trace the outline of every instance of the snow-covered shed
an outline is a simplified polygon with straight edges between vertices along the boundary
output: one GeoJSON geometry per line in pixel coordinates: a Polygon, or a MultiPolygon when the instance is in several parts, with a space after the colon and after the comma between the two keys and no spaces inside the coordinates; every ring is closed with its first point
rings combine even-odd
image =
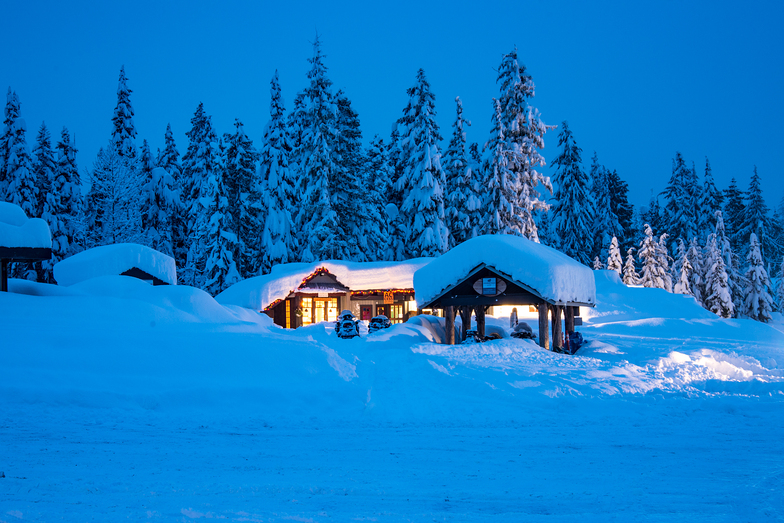
{"type": "Polygon", "coordinates": [[[360,319],[368,319],[380,314],[386,315],[394,323],[402,323],[415,309],[413,283],[413,274],[429,262],[431,258],[420,258],[399,262],[350,262],[333,260],[310,263],[291,263],[274,266],[269,274],[247,279],[234,285],[217,296],[215,300],[225,305],[235,305],[267,313],[277,324],[287,328],[293,328],[323,321],[335,321],[340,310],[349,309],[360,319]]]}
{"type": "Polygon", "coordinates": [[[518,236],[504,235],[485,235],[466,241],[417,271],[414,276],[414,287],[420,308],[442,308],[447,322],[454,321],[456,307],[459,309],[464,325],[470,325],[472,309],[476,312],[479,334],[484,335],[484,316],[488,307],[498,305],[533,305],[539,309],[540,345],[549,347],[547,336],[549,329],[548,311],[553,315],[553,346],[561,348],[561,313],[565,316],[567,333],[574,330],[574,318],[581,306],[594,307],[596,300],[595,282],[592,270],[557,250],[518,236]]]}
{"type": "Polygon", "coordinates": [[[51,258],[52,239],[48,224],[40,218],[28,218],[22,207],[6,202],[0,202],[0,291],[7,292],[8,288],[8,267],[10,262],[29,262],[46,260],[51,258]]]}
{"type": "Polygon", "coordinates": [[[121,275],[135,277],[155,285],[175,285],[177,280],[175,262],[173,258],[158,251],[142,245],[131,243],[123,243],[92,248],[63,260],[54,266],[54,277],[59,285],[69,286],[96,277],[121,275]]]}

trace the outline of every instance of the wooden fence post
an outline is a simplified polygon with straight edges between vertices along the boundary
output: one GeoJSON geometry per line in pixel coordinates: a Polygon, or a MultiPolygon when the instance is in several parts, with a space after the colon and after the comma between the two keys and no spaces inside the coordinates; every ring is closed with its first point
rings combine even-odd
{"type": "Polygon", "coordinates": [[[538,305],[539,323],[539,345],[549,351],[549,322],[548,311],[549,307],[546,302],[543,302],[538,305]]]}

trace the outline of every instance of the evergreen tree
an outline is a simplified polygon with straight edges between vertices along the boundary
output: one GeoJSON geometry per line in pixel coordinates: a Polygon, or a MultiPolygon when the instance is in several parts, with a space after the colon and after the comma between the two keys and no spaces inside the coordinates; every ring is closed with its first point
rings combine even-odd
{"type": "Polygon", "coordinates": [[[709,236],[706,248],[706,264],[707,268],[705,286],[705,296],[704,304],[707,309],[724,318],[730,318],[734,315],[735,309],[728,281],[728,276],[725,268],[724,259],[717,244],[717,236],[715,232],[709,236]]]}
{"type": "Polygon", "coordinates": [[[757,321],[766,322],[772,319],[773,299],[770,294],[771,284],[767,272],[764,267],[760,247],[760,243],[755,233],[750,232],[750,246],[747,258],[747,270],[745,276],[747,284],[744,294],[745,298],[743,311],[746,316],[757,321]]]}
{"type": "Polygon", "coordinates": [[[687,241],[695,236],[695,218],[690,183],[692,173],[688,168],[684,159],[680,152],[676,152],[676,156],[672,163],[672,173],[665,191],[661,194],[665,197],[665,220],[663,226],[670,234],[674,240],[681,239],[687,241]]]}
{"type": "MultiPolygon", "coordinates": [[[[36,144],[33,150],[33,167],[35,182],[38,193],[37,211],[36,215],[41,217],[49,226],[54,242],[55,232],[62,229],[61,219],[59,215],[60,205],[59,201],[60,195],[53,192],[52,187],[55,178],[56,162],[51,143],[51,135],[43,122],[37,137],[36,144]]],[[[46,260],[35,264],[38,281],[50,283],[53,281],[52,270],[53,265],[52,260],[46,260]]],[[[53,244],[53,255],[55,250],[53,244]]]]}
{"type": "Polygon", "coordinates": [[[667,246],[667,240],[669,235],[665,233],[661,235],[659,239],[657,252],[658,260],[658,264],[664,284],[664,289],[668,292],[673,292],[673,286],[672,279],[669,268],[669,262],[673,259],[669,256],[669,252],[667,246]]]}
{"type": "Polygon", "coordinates": [[[367,261],[368,246],[366,237],[363,233],[365,224],[362,210],[368,206],[368,193],[364,190],[366,159],[362,145],[362,136],[358,114],[353,109],[350,101],[341,90],[336,94],[337,114],[337,141],[335,147],[336,162],[340,168],[334,172],[330,182],[335,208],[340,224],[337,234],[341,237],[339,241],[347,245],[347,259],[358,261],[367,261]]]}
{"type": "Polygon", "coordinates": [[[175,182],[170,173],[163,168],[154,166],[148,143],[144,139],[141,151],[141,178],[140,182],[141,190],[141,200],[140,204],[142,241],[145,245],[170,256],[174,256],[174,247],[172,218],[176,215],[180,206],[179,195],[175,188],[175,182]]]}
{"type": "Polygon", "coordinates": [[[448,249],[448,230],[444,222],[444,201],[443,188],[446,180],[446,176],[441,166],[441,155],[438,143],[441,138],[436,120],[435,99],[423,70],[417,72],[416,84],[407,90],[409,102],[399,122],[405,129],[405,134],[401,134],[401,147],[399,160],[402,167],[402,177],[397,181],[398,189],[402,191],[403,198],[400,210],[407,234],[405,244],[408,257],[438,256],[448,249]]]}
{"type": "Polygon", "coordinates": [[[367,157],[364,185],[367,194],[363,225],[363,236],[366,240],[363,244],[369,261],[389,260],[392,253],[389,252],[390,242],[386,210],[391,170],[388,160],[386,147],[382,139],[376,135],[371,142],[367,157]]]}
{"type": "MultiPolygon", "coordinates": [[[[541,119],[538,111],[527,103],[534,96],[535,88],[532,78],[518,61],[516,48],[511,52],[505,55],[498,70],[497,83],[500,87],[500,95],[498,99],[500,110],[499,126],[502,131],[505,142],[503,150],[507,152],[506,168],[510,171],[517,197],[511,202],[521,235],[533,241],[538,241],[537,227],[533,217],[535,211],[548,209],[549,205],[542,199],[537,187],[542,184],[552,195],[552,186],[549,178],[536,171],[536,167],[545,166],[545,161],[539,151],[544,147],[543,137],[547,130],[555,128],[545,124],[541,119]]],[[[495,129],[491,134],[491,141],[499,134],[495,129]]]]}
{"type": "Polygon", "coordinates": [[[640,248],[638,252],[638,257],[642,263],[642,273],[640,282],[644,287],[667,289],[667,280],[670,280],[670,288],[671,286],[671,280],[666,272],[666,267],[662,266],[663,258],[661,251],[661,246],[662,238],[667,239],[664,234],[657,243],[653,235],[653,232],[649,224],[645,224],[645,238],[640,244],[640,248]]]}
{"type": "MultiPolygon", "coordinates": [[[[557,188],[555,195],[556,203],[553,209],[553,218],[560,243],[560,250],[574,259],[588,266],[593,246],[593,236],[592,225],[594,212],[590,192],[590,185],[587,175],[583,170],[581,157],[582,149],[577,146],[567,122],[563,121],[559,139],[560,154],[552,161],[556,171],[554,177],[557,188]]],[[[617,250],[617,238],[613,236],[613,242],[617,250]]],[[[620,255],[617,270],[620,275],[620,255]]]]}
{"type": "Polygon", "coordinates": [[[166,182],[171,184],[172,197],[169,219],[171,230],[170,234],[171,238],[173,255],[177,266],[181,271],[185,266],[187,261],[188,243],[186,232],[187,222],[187,210],[183,201],[182,180],[182,169],[179,159],[180,155],[177,149],[171,126],[167,124],[164,149],[158,158],[158,166],[166,171],[169,177],[166,182]]]}
{"type": "Polygon", "coordinates": [[[686,255],[692,267],[692,271],[689,275],[689,287],[693,296],[694,296],[698,303],[704,306],[704,280],[703,276],[705,272],[705,264],[703,260],[702,251],[696,238],[692,238],[686,255]]]}
{"type": "Polygon", "coordinates": [[[771,228],[771,221],[769,215],[769,209],[762,194],[761,181],[755,165],[754,170],[750,182],[749,189],[746,193],[747,201],[745,208],[745,212],[738,232],[739,240],[745,243],[751,244],[751,234],[756,234],[759,244],[760,254],[763,261],[763,265],[766,265],[767,255],[775,250],[775,245],[770,234],[771,228]]]}
{"type": "Polygon", "coordinates": [[[740,232],[746,212],[744,201],[745,197],[744,193],[738,189],[736,180],[732,177],[729,187],[724,191],[725,203],[724,212],[726,232],[733,250],[737,252],[745,243],[742,239],[740,232]]]}
{"type": "Polygon", "coordinates": [[[128,88],[124,67],[123,65],[120,72],[117,93],[117,101],[112,120],[113,126],[112,143],[120,156],[135,157],[136,151],[134,140],[136,136],[136,132],[133,120],[134,112],[131,104],[130,97],[132,90],[128,88]]]}
{"type": "Polygon", "coordinates": [[[517,196],[517,183],[514,172],[510,168],[509,152],[502,122],[501,107],[499,101],[494,99],[495,112],[492,120],[493,126],[493,134],[491,140],[485,144],[482,168],[483,178],[481,185],[485,193],[484,205],[485,216],[480,230],[481,234],[503,234],[522,235],[515,208],[515,203],[517,196]]]}
{"type": "Polygon", "coordinates": [[[22,208],[29,217],[38,217],[38,191],[30,153],[26,140],[26,124],[24,119],[20,117],[15,120],[9,144],[9,154],[7,164],[8,198],[10,202],[22,208]]]}
{"type": "Polygon", "coordinates": [[[640,285],[640,278],[636,271],[635,264],[634,253],[633,255],[634,248],[629,248],[627,251],[627,255],[625,263],[623,269],[623,283],[627,285],[640,285]]]}
{"type": "Polygon", "coordinates": [[[619,245],[623,248],[631,247],[634,243],[634,209],[632,204],[628,200],[628,184],[622,180],[616,170],[607,173],[607,182],[609,186],[610,205],[610,209],[612,213],[617,219],[622,235],[618,237],[619,245]]]}
{"type": "Polygon", "coordinates": [[[694,269],[688,257],[688,251],[682,239],[678,240],[677,254],[673,268],[673,272],[677,277],[677,282],[674,287],[674,292],[679,294],[694,295],[691,286],[692,276],[694,269]]]}
{"type": "Polygon", "coordinates": [[[604,266],[599,257],[598,256],[594,258],[592,268],[593,266],[593,270],[600,270],[604,269],[604,266]]]}
{"type": "Polygon", "coordinates": [[[455,97],[457,112],[451,139],[444,155],[444,169],[446,176],[446,200],[445,219],[450,230],[449,249],[473,237],[475,223],[471,222],[469,207],[473,205],[476,197],[472,186],[471,171],[470,171],[465,127],[471,125],[470,121],[464,120],[462,102],[459,97],[455,97]]]}
{"type": "Polygon", "coordinates": [[[209,217],[205,228],[207,232],[205,246],[204,280],[203,289],[215,296],[240,280],[240,275],[237,269],[233,254],[236,250],[237,237],[231,230],[231,219],[228,211],[229,203],[226,193],[223,177],[227,172],[222,169],[215,169],[205,188],[206,195],[203,199],[205,203],[204,215],[209,217]]]}
{"type": "Polygon", "coordinates": [[[724,198],[723,194],[717,189],[712,174],[712,170],[707,156],[706,161],[704,178],[699,209],[697,216],[699,236],[704,238],[714,230],[716,225],[715,216],[716,211],[721,209],[724,198]]]}
{"type": "Polygon", "coordinates": [[[387,258],[392,261],[406,260],[406,245],[407,231],[403,216],[400,210],[403,200],[403,190],[398,182],[403,176],[403,167],[401,163],[402,147],[399,129],[404,127],[395,121],[388,149],[388,158],[391,174],[388,201],[386,209],[390,242],[387,258]]]}
{"type": "Polygon", "coordinates": [[[610,174],[606,168],[598,162],[598,155],[594,152],[590,173],[590,177],[592,181],[591,193],[595,210],[592,229],[593,235],[593,242],[592,255],[605,259],[607,255],[606,246],[610,244],[612,237],[623,237],[624,231],[617,216],[613,211],[610,174]]]}
{"type": "Polygon", "coordinates": [[[622,271],[623,261],[621,257],[617,239],[616,237],[613,237],[609,248],[609,252],[607,265],[607,269],[615,271],[619,276],[622,276],[622,271]]]}
{"type": "Polygon", "coordinates": [[[778,284],[776,288],[776,303],[778,304],[778,308],[779,312],[784,311],[784,256],[782,256],[781,262],[779,266],[779,277],[778,284]]]}
{"type": "Polygon", "coordinates": [[[16,136],[16,121],[19,117],[20,111],[20,105],[18,97],[9,87],[7,95],[7,102],[4,111],[4,122],[3,133],[0,137],[0,201],[11,201],[11,195],[8,191],[8,187],[10,183],[9,158],[16,136]]]}
{"type": "Polygon", "coordinates": [[[538,225],[537,230],[540,243],[557,249],[559,240],[557,234],[554,230],[550,216],[551,212],[547,211],[542,210],[535,212],[535,220],[538,225]]]}
{"type": "Polygon", "coordinates": [[[267,275],[274,265],[294,261],[296,246],[294,242],[292,215],[294,196],[294,181],[293,174],[289,167],[289,154],[291,149],[286,127],[284,103],[278,78],[277,70],[271,81],[270,119],[265,128],[260,152],[259,171],[263,210],[262,215],[264,219],[260,250],[260,272],[267,275]]]}
{"type": "Polygon", "coordinates": [[[224,141],[227,145],[226,154],[227,161],[226,165],[225,182],[226,195],[228,199],[227,216],[227,225],[237,238],[233,259],[242,278],[247,278],[257,274],[259,267],[257,262],[260,245],[257,232],[263,227],[263,215],[265,206],[259,192],[259,182],[256,178],[256,164],[259,158],[259,154],[244,131],[244,126],[239,119],[235,119],[235,131],[232,135],[224,134],[224,141]]]}
{"type": "Polygon", "coordinates": [[[191,120],[192,127],[186,134],[189,140],[188,148],[182,160],[182,183],[184,207],[187,213],[186,232],[188,240],[188,251],[186,264],[182,272],[182,280],[186,285],[199,286],[202,280],[206,258],[206,249],[205,240],[209,232],[207,228],[209,222],[204,220],[207,211],[206,200],[208,184],[215,178],[218,152],[216,147],[217,137],[213,130],[210,116],[206,115],[201,102],[191,120]]]}
{"type": "Polygon", "coordinates": [[[58,261],[81,251],[85,246],[85,230],[83,220],[83,202],[81,178],[76,163],[76,155],[77,151],[71,140],[69,131],[64,127],[61,133],[61,138],[57,145],[58,156],[54,179],[52,185],[52,194],[56,195],[55,202],[58,208],[52,213],[59,217],[57,230],[51,228],[53,243],[53,251],[52,266],[58,261]]]}

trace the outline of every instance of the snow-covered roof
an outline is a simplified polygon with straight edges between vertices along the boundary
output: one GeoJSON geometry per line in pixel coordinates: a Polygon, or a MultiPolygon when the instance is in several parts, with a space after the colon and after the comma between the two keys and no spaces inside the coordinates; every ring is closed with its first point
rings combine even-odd
{"type": "Polygon", "coordinates": [[[54,276],[58,284],[69,286],[95,277],[117,275],[136,268],[171,285],[176,285],[176,266],[173,258],[141,244],[125,243],[96,247],[82,252],[57,263],[54,267],[54,276]]]}
{"type": "Polygon", "coordinates": [[[521,237],[508,235],[486,235],[474,238],[457,246],[417,271],[414,276],[414,287],[417,301],[420,305],[427,304],[442,295],[446,290],[463,281],[479,266],[484,265],[495,269],[532,290],[550,303],[569,303],[596,304],[595,280],[592,270],[559,251],[521,237]]]}
{"type": "Polygon", "coordinates": [[[13,248],[52,248],[51,234],[48,224],[40,218],[29,219],[22,208],[14,204],[6,202],[0,202],[0,247],[13,248]]]}
{"type": "Polygon", "coordinates": [[[273,267],[270,274],[246,279],[232,286],[217,296],[215,300],[224,305],[235,305],[256,310],[263,310],[276,301],[284,299],[293,291],[298,289],[305,278],[323,267],[341,283],[353,291],[392,289],[413,289],[413,276],[416,271],[430,262],[433,258],[417,258],[411,260],[396,262],[351,262],[330,260],[321,262],[280,264],[273,267]]]}

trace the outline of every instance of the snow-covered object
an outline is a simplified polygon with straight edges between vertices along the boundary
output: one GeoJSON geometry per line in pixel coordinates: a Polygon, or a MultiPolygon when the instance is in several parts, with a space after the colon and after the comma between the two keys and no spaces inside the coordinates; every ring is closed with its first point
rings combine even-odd
{"type": "Polygon", "coordinates": [[[364,290],[411,289],[414,285],[413,280],[415,272],[430,262],[432,258],[416,258],[400,262],[352,262],[331,260],[322,262],[281,264],[273,267],[270,274],[249,278],[234,285],[217,296],[215,300],[224,305],[235,305],[256,310],[263,310],[275,301],[284,299],[292,292],[299,288],[304,279],[323,267],[341,283],[350,289],[357,291],[364,290]]]}
{"type": "Polygon", "coordinates": [[[591,269],[554,249],[518,236],[508,235],[483,235],[464,242],[419,270],[414,274],[414,286],[417,303],[421,305],[426,304],[439,296],[447,289],[468,277],[474,269],[482,264],[492,267],[529,287],[550,303],[571,303],[594,304],[596,299],[595,281],[591,269]]]}
{"type": "Polygon", "coordinates": [[[29,219],[20,206],[5,202],[0,202],[0,247],[15,248],[52,248],[52,241],[49,226],[45,221],[39,218],[29,219]]]}
{"type": "Polygon", "coordinates": [[[129,270],[136,268],[171,285],[176,285],[177,279],[175,262],[173,258],[145,246],[129,243],[95,247],[68,258],[56,264],[54,268],[54,276],[59,285],[70,286],[96,277],[120,275],[129,270]]]}

